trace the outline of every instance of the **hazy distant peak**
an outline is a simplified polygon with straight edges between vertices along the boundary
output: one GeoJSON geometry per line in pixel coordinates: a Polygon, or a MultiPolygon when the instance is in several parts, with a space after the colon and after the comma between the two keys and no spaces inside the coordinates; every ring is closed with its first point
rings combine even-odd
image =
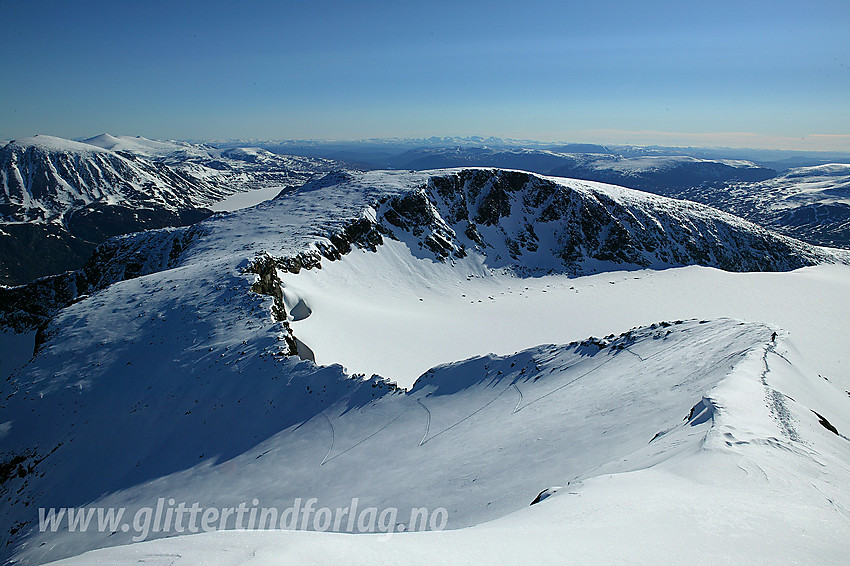
{"type": "Polygon", "coordinates": [[[168,155],[186,148],[188,144],[181,142],[153,140],[145,138],[141,136],[114,136],[108,133],[104,133],[97,136],[83,140],[83,143],[104,149],[114,151],[123,151],[150,157],[159,157],[168,155]]]}
{"type": "Polygon", "coordinates": [[[104,148],[53,136],[41,134],[38,134],[31,137],[12,140],[9,145],[21,148],[33,147],[37,147],[50,152],[80,152],[89,153],[102,151],[104,148]]]}

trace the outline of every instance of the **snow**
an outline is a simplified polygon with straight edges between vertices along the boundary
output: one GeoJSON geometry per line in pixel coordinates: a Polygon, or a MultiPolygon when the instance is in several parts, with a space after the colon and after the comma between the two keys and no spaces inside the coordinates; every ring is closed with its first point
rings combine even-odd
{"type": "Polygon", "coordinates": [[[199,208],[217,201],[235,191],[188,175],[180,176],[159,164],[138,157],[131,159],[117,153],[91,145],[47,136],[36,137],[19,140],[3,149],[1,162],[4,202],[9,210],[6,214],[6,220],[54,221],[82,205],[99,202],[145,208],[154,205],[171,210],[199,208]]]}
{"type": "MultiPolygon", "coordinates": [[[[844,563],[850,526],[847,519],[848,441],[822,428],[799,396],[807,390],[819,409],[831,400],[836,404],[828,418],[840,428],[850,426],[846,416],[847,399],[823,380],[814,379],[788,340],[771,341],[769,328],[728,321],[690,322],[635,333],[629,347],[619,352],[580,353],[577,349],[540,348],[530,352],[542,378],[505,376],[473,379],[457,392],[439,392],[455,383],[444,371],[472,377],[463,367],[488,362],[492,373],[507,369],[521,358],[474,360],[436,370],[420,387],[419,401],[430,407],[424,445],[407,425],[425,420],[406,395],[388,397],[353,412],[326,411],[327,417],[265,443],[231,463],[238,476],[221,472],[210,492],[220,496],[226,489],[280,490],[305,481],[331,505],[341,484],[359,494],[372,485],[393,502],[416,496],[420,505],[444,503],[453,511],[474,508],[479,496],[500,508],[515,500],[515,511],[464,528],[438,532],[361,535],[282,531],[229,531],[170,538],[88,553],[59,564],[126,564],[167,559],[169,564],[304,564],[353,563],[357,564],[556,563],[565,559],[579,563],[644,564],[687,562],[698,564],[844,563]],[[565,487],[536,506],[527,505],[551,480],[567,480],[565,487]],[[788,437],[770,402],[780,389],[785,423],[792,423],[796,441],[788,437]],[[257,474],[261,467],[287,469],[285,482],[257,474]],[[711,406],[710,419],[689,417],[688,405],[697,400],[693,408],[711,406]],[[326,451],[328,427],[332,421],[333,443],[326,451]],[[366,422],[375,433],[363,439],[366,422]],[[376,466],[380,471],[380,485],[373,484],[376,466]],[[370,423],[375,413],[386,415],[370,423]]],[[[182,482],[176,493],[211,481],[215,469],[200,469],[182,482]]]]}
{"type": "Polygon", "coordinates": [[[701,186],[682,191],[682,197],[714,205],[791,236],[813,243],[845,248],[850,247],[850,164],[826,164],[818,166],[791,169],[776,177],[762,181],[733,183],[723,187],[701,186]]]}
{"type": "MultiPolygon", "coordinates": [[[[179,152],[195,149],[197,146],[183,142],[153,140],[138,136],[115,136],[106,133],[83,140],[83,143],[113,151],[122,151],[149,157],[164,157],[179,152]]],[[[211,147],[207,149],[214,151],[211,147]]]]}
{"type": "Polygon", "coordinates": [[[337,165],[332,161],[274,154],[258,148],[217,149],[210,146],[185,142],[151,140],[140,137],[101,135],[79,142],[43,135],[18,140],[3,148],[0,163],[0,177],[7,207],[6,220],[48,221],[56,220],[81,205],[97,202],[147,208],[152,204],[171,210],[209,207],[234,194],[255,189],[268,189],[263,193],[239,198],[219,206],[215,210],[231,210],[255,204],[270,197],[273,188],[302,185],[318,171],[327,171],[337,165]]]}
{"type": "Polygon", "coordinates": [[[824,204],[831,203],[841,203],[850,205],[850,164],[827,164],[819,166],[791,169],[782,176],[760,183],[755,188],[762,192],[760,205],[777,210],[792,208],[814,203],[824,204]],[[767,200],[766,195],[770,195],[772,200],[767,200]]]}
{"type": "Polygon", "coordinates": [[[154,564],[232,566],[249,562],[258,566],[343,564],[376,565],[410,564],[428,566],[436,564],[587,564],[610,565],[633,564],[648,565],[686,563],[695,565],[740,564],[841,564],[847,559],[849,529],[835,525],[834,510],[805,499],[823,497],[807,486],[793,496],[779,498],[780,489],[752,476],[760,472],[736,467],[749,465],[743,458],[730,455],[715,458],[705,457],[692,464],[714,464],[710,469],[722,468],[723,475],[713,480],[692,479],[678,472],[657,467],[630,473],[596,478],[571,491],[498,520],[459,531],[382,535],[355,535],[291,531],[269,532],[226,531],[165,539],[99,551],[57,563],[64,566],[154,564]],[[713,485],[723,480],[736,487],[723,488],[713,485]],[[753,528],[770,522],[770,529],[753,528]]]}
{"type": "Polygon", "coordinates": [[[272,199],[280,193],[285,187],[267,187],[269,188],[256,189],[244,192],[234,194],[210,206],[210,209],[217,212],[230,212],[246,208],[252,207],[262,202],[272,199]]]}
{"type": "Polygon", "coordinates": [[[687,163],[720,163],[734,168],[745,169],[759,167],[755,163],[743,160],[713,160],[701,159],[688,156],[654,156],[634,157],[600,156],[593,160],[588,160],[589,167],[599,170],[609,170],[633,174],[652,171],[661,171],[674,168],[687,163]]]}
{"type": "Polygon", "coordinates": [[[46,151],[51,152],[82,153],[82,154],[103,153],[103,149],[84,143],[47,135],[37,134],[35,136],[13,140],[10,144],[24,148],[31,146],[39,147],[46,151]]]}
{"type": "MultiPolygon", "coordinates": [[[[60,311],[46,329],[47,340],[37,356],[0,384],[4,404],[0,427],[4,454],[34,451],[24,463],[35,471],[10,478],[0,504],[3,525],[33,524],[38,507],[125,507],[130,515],[164,497],[208,507],[231,507],[257,499],[263,507],[287,508],[297,499],[318,498],[318,506],[341,507],[358,497],[364,505],[399,508],[399,526],[411,507],[446,508],[448,531],[384,535],[305,532],[148,533],[156,540],[131,545],[135,532],[23,532],[4,552],[24,565],[71,557],[65,564],[189,564],[464,563],[737,563],[843,563],[850,549],[850,462],[847,336],[850,326],[850,266],[822,265],[786,273],[729,273],[702,267],[627,270],[598,263],[609,272],[584,277],[511,275],[474,251],[441,264],[416,247],[386,238],[376,252],[355,249],[337,261],[322,260],[322,269],[278,272],[293,334],[313,350],[319,364],[281,355],[285,325],[271,317],[272,298],[250,291],[259,276],[244,269],[263,252],[279,258],[314,250],[355,218],[378,218],[378,200],[422,186],[433,173],[338,173],[247,209],[215,216],[191,229],[155,231],[114,240],[119,257],[146,258],[140,277],[117,282],[60,311]],[[410,388],[402,391],[377,378],[351,378],[349,372],[378,373],[410,388]],[[552,485],[564,488],[531,508],[530,501],[552,485]],[[188,250],[172,258],[173,242],[187,233],[188,250]],[[840,432],[828,431],[815,412],[840,432]]],[[[687,220],[719,212],[597,184],[558,180],[569,187],[650,209],[665,207],[687,220]]]]}
{"type": "Polygon", "coordinates": [[[484,352],[509,353],[541,343],[561,343],[666,319],[730,317],[776,325],[790,332],[798,346],[817,356],[819,373],[842,380],[850,390],[850,352],[846,347],[846,334],[838,331],[850,322],[850,266],[820,266],[787,273],[732,273],[698,266],[660,270],[618,271],[575,279],[557,275],[522,279],[487,272],[480,258],[470,257],[448,268],[424,259],[416,259],[402,243],[388,241],[375,253],[358,249],[337,262],[329,262],[320,270],[303,270],[299,275],[280,273],[286,291],[304,301],[313,313],[308,317],[292,323],[294,334],[314,352],[317,363],[340,363],[352,372],[383,375],[406,387],[431,366],[484,352]]]}

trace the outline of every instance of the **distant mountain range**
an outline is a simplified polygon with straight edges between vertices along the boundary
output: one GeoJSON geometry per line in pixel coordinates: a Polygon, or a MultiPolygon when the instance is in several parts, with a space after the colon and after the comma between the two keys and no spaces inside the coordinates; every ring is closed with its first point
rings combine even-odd
{"type": "Polygon", "coordinates": [[[398,138],[366,139],[347,141],[319,140],[231,140],[212,142],[215,147],[228,147],[251,146],[262,147],[277,153],[331,158],[356,164],[362,167],[376,169],[393,168],[388,160],[413,150],[428,149],[438,150],[448,148],[486,148],[497,151],[521,149],[530,149],[564,153],[585,153],[608,154],[624,157],[685,156],[708,160],[752,161],[762,167],[784,171],[791,168],[832,163],[850,163],[850,153],[830,151],[803,151],[737,148],[620,145],[616,144],[603,145],[590,143],[557,143],[483,136],[443,137],[435,136],[428,138],[398,138]]]}
{"type": "Polygon", "coordinates": [[[391,160],[392,168],[421,170],[446,167],[459,167],[480,166],[518,169],[548,175],[599,181],[660,194],[666,194],[705,183],[718,182],[764,180],[775,176],[777,172],[748,161],[718,160],[700,159],[688,156],[657,156],[625,157],[613,154],[607,150],[603,153],[569,153],[535,149],[496,150],[484,147],[478,148],[425,148],[409,151],[391,160]]]}

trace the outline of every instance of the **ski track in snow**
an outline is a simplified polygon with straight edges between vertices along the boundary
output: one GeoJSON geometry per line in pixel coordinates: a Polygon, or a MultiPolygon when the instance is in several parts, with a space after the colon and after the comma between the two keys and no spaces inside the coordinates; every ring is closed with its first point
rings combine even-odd
{"type": "Polygon", "coordinates": [[[427,406],[422,403],[421,398],[417,398],[416,400],[419,405],[425,410],[427,415],[427,419],[424,433],[421,440],[419,441],[418,446],[422,446],[425,442],[428,435],[430,431],[431,421],[431,413],[427,406]]]}
{"type": "MultiPolygon", "coordinates": [[[[335,459],[353,450],[362,444],[366,442],[388,428],[403,416],[400,414],[389,421],[377,430],[362,439],[351,446],[329,458],[326,456],[320,465],[324,465],[325,463],[335,459]]],[[[331,449],[334,448],[332,444],[331,449]]],[[[330,449],[328,453],[330,455],[330,449]]],[[[421,446],[422,443],[418,444],[421,446]]]]}
{"type": "Polygon", "coordinates": [[[325,419],[330,427],[331,437],[330,444],[325,455],[320,464],[320,465],[324,465],[328,461],[328,457],[331,453],[333,449],[335,441],[336,436],[335,429],[331,420],[327,415],[325,411],[322,411],[321,414],[325,419]]]}
{"type": "MultiPolygon", "coordinates": [[[[465,417],[455,422],[446,428],[435,434],[429,438],[427,438],[427,434],[419,444],[421,446],[434,439],[451,430],[470,419],[494,403],[498,399],[508,390],[512,387],[508,386],[503,389],[494,397],[489,401],[475,410],[465,417]]],[[[429,421],[428,429],[430,430],[430,419],[429,421]]],[[[424,408],[425,407],[424,403],[420,402],[424,408]]]]}
{"type": "Polygon", "coordinates": [[[762,360],[764,365],[764,369],[761,374],[760,380],[765,389],[765,397],[770,411],[777,423],[783,435],[790,440],[797,442],[802,441],[794,426],[794,420],[786,405],[785,400],[786,396],[773,388],[768,383],[767,376],[770,371],[770,366],[768,360],[769,354],[775,354],[780,357],[775,351],[776,347],[776,343],[773,339],[765,348],[762,360]]]}
{"type": "Polygon", "coordinates": [[[515,382],[511,385],[514,387],[518,394],[518,398],[517,403],[512,412],[512,414],[516,413],[518,411],[523,399],[523,395],[521,390],[519,388],[515,382]]]}

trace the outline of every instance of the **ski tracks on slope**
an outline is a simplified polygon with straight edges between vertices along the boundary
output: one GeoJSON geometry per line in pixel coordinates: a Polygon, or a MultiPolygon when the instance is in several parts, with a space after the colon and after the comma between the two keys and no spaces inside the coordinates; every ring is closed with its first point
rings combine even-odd
{"type": "Polygon", "coordinates": [[[770,354],[774,354],[782,359],[787,361],[784,357],[776,351],[776,345],[775,341],[771,341],[765,349],[762,358],[763,365],[764,367],[760,376],[760,380],[765,390],[765,398],[771,414],[778,425],[782,434],[790,440],[799,442],[801,439],[794,425],[794,419],[786,403],[787,396],[778,391],[770,386],[767,381],[767,374],[771,371],[768,359],[770,354]]]}

